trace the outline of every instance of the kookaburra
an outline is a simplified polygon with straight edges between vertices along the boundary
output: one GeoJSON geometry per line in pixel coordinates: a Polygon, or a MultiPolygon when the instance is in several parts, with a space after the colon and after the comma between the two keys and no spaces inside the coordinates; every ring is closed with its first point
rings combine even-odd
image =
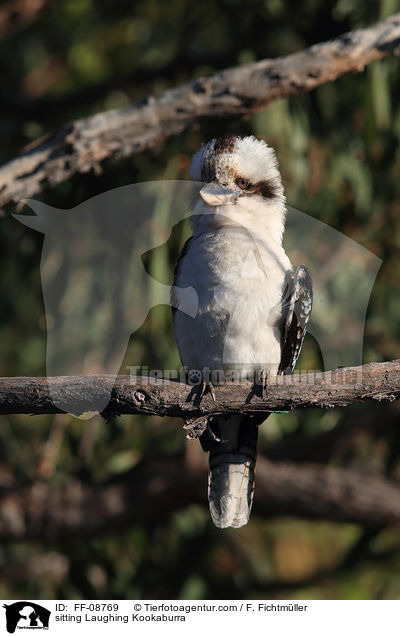
{"type": "MultiPolygon", "coordinates": [[[[213,375],[235,373],[235,377],[252,379],[291,372],[299,356],[312,306],[312,283],[307,267],[299,266],[295,273],[282,245],[286,210],[284,191],[274,150],[264,142],[252,136],[244,137],[226,135],[201,147],[192,160],[191,175],[194,180],[205,182],[191,217],[193,235],[186,243],[176,262],[174,284],[179,288],[192,286],[198,294],[198,311],[194,319],[179,309],[179,298],[173,298],[175,336],[182,362],[189,375],[202,373],[203,382],[212,385],[213,375]]],[[[210,452],[208,496],[212,519],[217,528],[240,527],[248,522],[253,498],[258,424],[266,419],[266,414],[251,416],[234,415],[209,417],[207,428],[200,438],[203,449],[210,452]]]]}

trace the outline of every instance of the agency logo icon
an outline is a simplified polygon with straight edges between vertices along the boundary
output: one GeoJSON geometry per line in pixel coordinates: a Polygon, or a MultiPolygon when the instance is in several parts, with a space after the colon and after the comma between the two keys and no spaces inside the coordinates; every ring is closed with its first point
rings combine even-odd
{"type": "Polygon", "coordinates": [[[8,632],[12,634],[14,633],[16,629],[48,629],[49,621],[51,612],[47,609],[37,604],[30,601],[21,601],[9,605],[5,604],[3,606],[6,611],[6,627],[8,632]]]}

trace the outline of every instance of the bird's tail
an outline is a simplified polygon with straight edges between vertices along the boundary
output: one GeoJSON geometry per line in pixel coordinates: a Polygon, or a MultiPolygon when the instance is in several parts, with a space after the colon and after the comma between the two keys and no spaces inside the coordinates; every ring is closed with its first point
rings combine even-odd
{"type": "Polygon", "coordinates": [[[234,415],[236,416],[214,416],[209,423],[209,429],[202,435],[201,442],[204,450],[210,450],[210,461],[208,483],[208,496],[210,511],[214,525],[220,528],[232,527],[238,528],[248,523],[251,510],[254,492],[258,426],[260,422],[248,416],[234,415]]]}

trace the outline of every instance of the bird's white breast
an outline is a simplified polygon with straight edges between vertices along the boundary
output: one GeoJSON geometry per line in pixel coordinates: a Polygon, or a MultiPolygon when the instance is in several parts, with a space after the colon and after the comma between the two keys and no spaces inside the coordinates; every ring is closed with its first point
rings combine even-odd
{"type": "Polygon", "coordinates": [[[193,286],[198,296],[199,307],[196,317],[192,318],[180,311],[175,312],[174,325],[175,335],[183,364],[190,369],[224,370],[233,368],[245,376],[264,369],[276,375],[280,360],[281,301],[284,292],[286,276],[291,269],[291,264],[279,241],[272,240],[267,231],[247,230],[244,226],[226,223],[218,227],[208,221],[205,225],[199,224],[179,265],[175,283],[179,287],[193,286]]]}

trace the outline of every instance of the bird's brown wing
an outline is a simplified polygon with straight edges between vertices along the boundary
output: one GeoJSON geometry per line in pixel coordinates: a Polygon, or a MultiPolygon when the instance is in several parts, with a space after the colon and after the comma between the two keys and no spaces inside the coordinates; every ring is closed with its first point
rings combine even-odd
{"type": "MultiPolygon", "coordinates": [[[[182,249],[177,258],[177,260],[174,268],[173,285],[177,285],[177,278],[179,274],[179,271],[182,260],[187,253],[193,237],[190,237],[185,243],[182,249]]],[[[170,299],[171,307],[173,317],[177,309],[177,299],[173,287],[171,288],[170,299]]]]}
{"type": "Polygon", "coordinates": [[[278,372],[278,375],[290,374],[294,368],[301,351],[308,321],[311,315],[313,295],[311,274],[306,266],[302,265],[297,268],[296,273],[292,273],[285,292],[282,305],[284,321],[282,332],[281,351],[281,360],[278,372]]]}

